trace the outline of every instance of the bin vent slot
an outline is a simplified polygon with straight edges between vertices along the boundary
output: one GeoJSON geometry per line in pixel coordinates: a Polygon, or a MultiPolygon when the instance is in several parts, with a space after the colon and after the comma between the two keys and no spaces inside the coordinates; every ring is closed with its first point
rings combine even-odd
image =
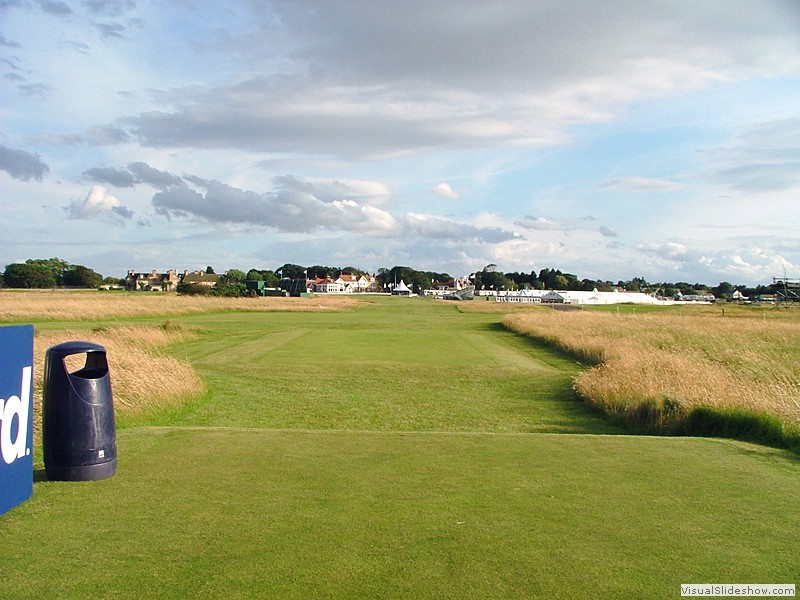
{"type": "Polygon", "coordinates": [[[63,358],[65,367],[68,373],[72,376],[90,379],[94,379],[104,376],[108,371],[108,366],[105,358],[105,354],[93,352],[68,355],[63,358]]]}

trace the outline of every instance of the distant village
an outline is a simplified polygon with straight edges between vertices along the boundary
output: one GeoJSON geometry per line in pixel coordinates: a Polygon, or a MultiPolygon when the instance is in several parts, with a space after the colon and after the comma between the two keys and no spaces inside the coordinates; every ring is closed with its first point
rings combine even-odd
{"type": "Polygon", "coordinates": [[[355,267],[307,266],[287,263],[274,270],[253,268],[246,272],[233,268],[218,275],[210,265],[205,270],[129,271],[124,278],[104,277],[90,268],[55,257],[8,264],[0,276],[0,289],[89,289],[126,290],[130,292],[173,292],[182,295],[206,294],[225,297],[303,296],[313,294],[381,294],[401,296],[424,296],[445,300],[464,300],[481,299],[500,303],[561,305],[566,306],[615,304],[653,304],[733,302],[751,304],[771,304],[775,306],[800,306],[800,279],[774,276],[771,284],[751,287],[722,282],[712,287],[704,284],[683,282],[649,282],[641,277],[616,282],[583,278],[558,269],[546,268],[524,272],[501,272],[494,263],[463,277],[402,266],[380,268],[373,274],[355,267]]]}
{"type": "MultiPolygon", "coordinates": [[[[213,288],[223,281],[226,274],[220,275],[206,271],[191,271],[185,270],[181,275],[175,270],[169,270],[165,273],[159,273],[154,270],[148,273],[140,273],[130,270],[125,280],[125,289],[129,291],[177,291],[179,284],[204,286],[213,288]]],[[[325,293],[379,293],[384,291],[379,284],[375,275],[362,275],[342,273],[338,278],[318,278],[306,279],[304,292],[325,293]]],[[[264,280],[245,280],[246,289],[257,295],[265,295],[269,292],[279,291],[290,292],[289,283],[284,280],[284,288],[267,288],[264,280]]],[[[297,286],[297,279],[290,279],[292,286],[297,286]]]]}
{"type": "MultiPolygon", "coordinates": [[[[477,289],[469,277],[448,279],[444,281],[431,280],[430,287],[416,291],[402,279],[382,285],[375,274],[341,273],[338,277],[282,278],[279,287],[267,287],[264,280],[245,280],[246,296],[300,296],[312,294],[388,294],[400,296],[415,296],[420,295],[446,300],[468,300],[479,298],[489,301],[512,304],[535,303],[579,306],[584,305],[641,304],[653,305],[683,303],[712,303],[717,300],[712,293],[692,294],[683,294],[679,291],[673,296],[666,298],[653,293],[633,292],[615,288],[611,291],[585,290],[546,290],[527,287],[513,290],[477,289]]],[[[207,271],[184,271],[168,270],[165,274],[154,271],[143,273],[130,270],[124,281],[124,288],[129,291],[180,291],[190,286],[212,289],[225,281],[226,273],[221,275],[207,271]]],[[[736,289],[728,300],[742,302],[750,300],[736,289]]]]}

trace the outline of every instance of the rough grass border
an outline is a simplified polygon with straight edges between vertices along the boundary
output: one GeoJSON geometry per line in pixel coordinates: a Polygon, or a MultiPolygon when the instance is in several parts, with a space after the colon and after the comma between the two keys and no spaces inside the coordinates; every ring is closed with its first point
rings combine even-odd
{"type": "Polygon", "coordinates": [[[202,296],[180,296],[171,292],[118,292],[39,290],[0,290],[0,323],[14,323],[34,321],[38,323],[75,321],[80,322],[92,322],[104,319],[156,318],[212,312],[297,312],[338,311],[351,309],[359,299],[337,295],[296,298],[282,297],[233,298],[202,296]]]}
{"type": "Polygon", "coordinates": [[[724,438],[756,443],[771,447],[787,449],[800,454],[800,427],[783,421],[774,415],[764,412],[738,408],[724,408],[700,406],[687,410],[681,407],[666,397],[660,401],[648,399],[634,405],[605,405],[597,402],[576,390],[579,396],[590,406],[620,422],[640,434],[724,438]]]}
{"type": "MultiPolygon", "coordinates": [[[[665,393],[660,398],[646,397],[632,403],[630,398],[616,397],[600,401],[581,389],[576,378],[575,387],[576,393],[588,404],[639,433],[655,435],[665,435],[725,438],[757,443],[767,446],[787,449],[800,454],[800,423],[796,423],[764,410],[742,406],[711,406],[700,403],[685,404],[665,393]]],[[[605,349],[595,343],[583,345],[572,343],[558,334],[538,332],[534,328],[521,326],[522,321],[509,315],[503,321],[503,325],[510,330],[535,339],[591,367],[602,369],[615,359],[605,349]]]]}

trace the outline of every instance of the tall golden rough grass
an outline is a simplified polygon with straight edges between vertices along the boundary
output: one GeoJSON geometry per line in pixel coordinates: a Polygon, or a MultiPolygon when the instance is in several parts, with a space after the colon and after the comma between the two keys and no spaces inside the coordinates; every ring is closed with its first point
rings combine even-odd
{"type": "Polygon", "coordinates": [[[35,320],[40,321],[81,321],[125,317],[167,316],[215,311],[255,311],[259,312],[341,310],[352,306],[356,300],[340,297],[289,298],[279,297],[253,298],[229,298],[206,296],[180,296],[168,293],[131,292],[63,291],[38,290],[34,291],[5,291],[0,291],[0,321],[15,322],[35,320]]]}
{"type": "Polygon", "coordinates": [[[649,313],[636,316],[623,316],[605,312],[582,311],[564,312],[541,309],[506,316],[504,323],[509,329],[538,338],[596,365],[580,373],[574,387],[585,398],[611,413],[633,412],[644,407],[655,407],[661,420],[680,419],[699,407],[772,415],[793,427],[800,425],[800,316],[778,311],[771,314],[733,310],[734,316],[723,317],[719,309],[714,311],[649,313]]]}
{"type": "MultiPolygon", "coordinates": [[[[45,355],[48,348],[66,341],[88,341],[102,345],[106,349],[115,410],[118,414],[133,413],[155,408],[175,406],[204,392],[204,384],[190,364],[167,355],[163,349],[170,343],[189,338],[195,334],[178,327],[172,327],[167,323],[163,326],[123,326],[92,330],[62,330],[55,332],[36,332],[34,340],[34,411],[35,431],[40,428],[43,379],[45,355]]],[[[85,355],[80,354],[65,358],[68,370],[72,372],[83,366],[85,355]]]]}

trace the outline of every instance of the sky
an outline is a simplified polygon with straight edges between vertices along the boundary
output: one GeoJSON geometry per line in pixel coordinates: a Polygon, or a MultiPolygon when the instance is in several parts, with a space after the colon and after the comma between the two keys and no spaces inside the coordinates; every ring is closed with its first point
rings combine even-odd
{"type": "Polygon", "coordinates": [[[774,276],[800,277],[800,0],[606,0],[602,2],[553,0],[325,0],[202,1],[198,0],[0,0],[0,267],[31,258],[60,258],[118,278],[130,271],[275,269],[285,263],[353,267],[373,272],[398,265],[461,276],[494,264],[500,272],[558,269],[589,279],[768,285],[774,276]]]}

